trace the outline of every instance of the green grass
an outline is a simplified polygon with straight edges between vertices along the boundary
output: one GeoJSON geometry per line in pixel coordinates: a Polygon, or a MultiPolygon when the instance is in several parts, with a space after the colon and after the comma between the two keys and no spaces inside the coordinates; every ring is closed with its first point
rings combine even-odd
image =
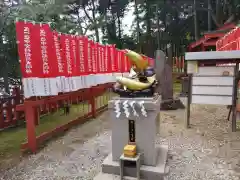
{"type": "MultiPolygon", "coordinates": [[[[20,148],[21,144],[27,140],[25,123],[24,125],[6,130],[0,132],[0,167],[5,164],[4,163],[4,159],[5,160],[9,158],[19,157],[21,155],[20,152],[20,148]]],[[[40,118],[40,123],[36,128],[36,135],[39,135],[43,133],[51,130],[58,126],[65,124],[76,118],[86,114],[91,111],[91,106],[86,102],[76,105],[72,105],[70,110],[70,114],[68,115],[63,115],[64,113],[62,109],[59,109],[57,112],[50,114],[45,115],[40,118]]],[[[102,96],[96,98],[96,108],[98,108],[106,104],[107,104],[108,100],[115,94],[109,93],[107,93],[102,96]]]]}

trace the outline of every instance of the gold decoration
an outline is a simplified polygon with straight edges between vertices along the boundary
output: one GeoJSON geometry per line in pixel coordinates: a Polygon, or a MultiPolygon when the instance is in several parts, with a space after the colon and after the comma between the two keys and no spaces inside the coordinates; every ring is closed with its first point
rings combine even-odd
{"type": "Polygon", "coordinates": [[[127,157],[134,158],[137,154],[137,150],[136,145],[132,144],[129,144],[125,146],[124,149],[124,156],[127,157]]]}

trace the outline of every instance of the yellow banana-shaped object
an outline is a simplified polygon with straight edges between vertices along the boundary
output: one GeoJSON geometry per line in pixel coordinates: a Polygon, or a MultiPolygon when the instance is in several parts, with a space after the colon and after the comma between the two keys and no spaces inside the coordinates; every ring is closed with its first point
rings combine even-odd
{"type": "Polygon", "coordinates": [[[138,69],[143,70],[148,67],[149,63],[148,65],[148,61],[144,60],[144,58],[139,54],[135,52],[130,50],[126,50],[127,52],[125,55],[129,57],[129,58],[133,65],[134,64],[138,69]]]}
{"type": "Polygon", "coordinates": [[[142,90],[146,89],[152,85],[152,83],[151,82],[145,83],[140,82],[135,79],[131,79],[124,77],[117,77],[116,79],[119,83],[124,85],[125,86],[130,90],[142,90]]]}

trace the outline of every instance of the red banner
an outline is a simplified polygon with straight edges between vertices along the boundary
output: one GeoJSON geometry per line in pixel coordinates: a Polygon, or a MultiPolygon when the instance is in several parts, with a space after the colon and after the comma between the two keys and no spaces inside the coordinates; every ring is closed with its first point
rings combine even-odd
{"type": "Polygon", "coordinates": [[[98,43],[96,43],[96,57],[97,55],[96,59],[97,69],[97,73],[101,73],[102,66],[101,68],[102,65],[101,62],[100,45],[99,43],[98,43]]]}
{"type": "Polygon", "coordinates": [[[88,74],[91,74],[93,72],[92,69],[92,44],[91,40],[88,40],[87,38],[87,70],[88,74]]]}
{"type": "Polygon", "coordinates": [[[111,46],[109,45],[106,46],[107,50],[107,73],[112,73],[113,72],[112,69],[112,63],[111,50],[111,46]]]}
{"type": "Polygon", "coordinates": [[[71,41],[70,50],[71,50],[72,64],[73,71],[71,72],[73,72],[73,76],[78,76],[77,61],[77,40],[76,36],[71,35],[70,37],[69,37],[71,41]]]}
{"type": "Polygon", "coordinates": [[[68,77],[69,77],[73,76],[74,66],[72,62],[73,62],[73,59],[71,51],[71,37],[70,35],[62,34],[60,39],[63,55],[63,59],[66,63],[66,72],[65,76],[68,77]]]}
{"type": "Polygon", "coordinates": [[[38,64],[38,68],[37,73],[38,73],[38,77],[43,78],[52,77],[56,77],[58,71],[58,67],[56,66],[57,60],[55,57],[54,53],[52,50],[52,48],[54,44],[53,39],[52,32],[48,24],[37,24],[33,26],[33,30],[32,33],[33,37],[32,39],[34,43],[33,44],[33,50],[34,48],[33,55],[34,61],[38,64]]]}
{"type": "Polygon", "coordinates": [[[87,42],[87,38],[83,36],[78,36],[77,41],[78,39],[77,44],[78,46],[77,53],[78,51],[77,55],[77,59],[78,59],[76,63],[77,63],[78,74],[81,75],[86,75],[87,73],[87,45],[86,40],[87,42]]]}
{"type": "Polygon", "coordinates": [[[119,72],[120,74],[121,70],[121,63],[122,53],[118,48],[117,50],[117,54],[116,52],[117,56],[117,65],[116,63],[117,72],[119,72]]]}
{"type": "Polygon", "coordinates": [[[42,56],[41,58],[42,54],[41,52],[42,50],[40,47],[41,42],[40,39],[40,26],[39,24],[32,26],[32,43],[33,50],[32,52],[33,62],[38,62],[38,68],[36,70],[37,77],[42,78],[44,78],[46,73],[47,75],[49,72],[49,66],[47,62],[44,62],[43,64],[42,56]],[[44,66],[44,70],[43,68],[44,66]]]}
{"type": "Polygon", "coordinates": [[[105,70],[104,68],[104,73],[109,73],[108,68],[109,64],[108,63],[109,56],[108,55],[108,47],[104,45],[103,47],[104,59],[104,66],[105,70]]]}
{"type": "Polygon", "coordinates": [[[121,58],[120,56],[121,60],[120,58],[121,68],[121,72],[124,73],[125,71],[125,67],[126,63],[125,58],[125,51],[123,50],[119,51],[121,52],[121,58]]]}
{"type": "Polygon", "coordinates": [[[102,45],[100,46],[101,52],[100,50],[101,57],[102,69],[102,73],[105,73],[106,67],[105,59],[104,54],[104,45],[102,45]]]}
{"type": "Polygon", "coordinates": [[[128,72],[128,57],[124,54],[126,53],[123,54],[124,58],[124,70],[122,71],[127,72],[128,72]]]}
{"type": "Polygon", "coordinates": [[[94,49],[95,53],[95,57],[96,69],[96,74],[100,73],[100,65],[99,58],[100,60],[99,53],[99,43],[95,43],[95,51],[94,49]]]}
{"type": "Polygon", "coordinates": [[[117,71],[116,66],[116,61],[117,60],[116,56],[117,58],[116,54],[116,50],[114,46],[115,45],[111,45],[109,46],[110,50],[110,60],[111,72],[115,73],[117,71]]]}
{"type": "Polygon", "coordinates": [[[22,22],[16,22],[16,31],[18,47],[18,53],[20,58],[21,64],[21,70],[23,78],[33,77],[37,77],[37,72],[38,66],[33,59],[32,53],[33,51],[33,47],[32,30],[33,24],[31,23],[20,21],[22,22]]]}
{"type": "Polygon", "coordinates": [[[92,73],[95,74],[97,73],[97,59],[96,54],[97,44],[93,41],[91,41],[91,45],[92,59],[92,73]]]}
{"type": "Polygon", "coordinates": [[[57,65],[58,69],[56,77],[57,76],[64,76],[66,74],[65,69],[65,62],[63,60],[61,47],[59,39],[59,33],[55,31],[54,33],[53,31],[53,38],[54,44],[53,48],[55,57],[52,59],[57,59],[57,64],[58,66],[57,65]]]}
{"type": "Polygon", "coordinates": [[[127,67],[128,65],[128,70],[129,72],[132,66],[131,62],[128,56],[128,60],[127,67]]]}
{"type": "Polygon", "coordinates": [[[98,70],[101,75],[104,71],[104,59],[103,52],[103,48],[101,44],[96,45],[99,47],[97,47],[98,51],[97,49],[98,55],[98,67],[99,65],[98,70]]]}

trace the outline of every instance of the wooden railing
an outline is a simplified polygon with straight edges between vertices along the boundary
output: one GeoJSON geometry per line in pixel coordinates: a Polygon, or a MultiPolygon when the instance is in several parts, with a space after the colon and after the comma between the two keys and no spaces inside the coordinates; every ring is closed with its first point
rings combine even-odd
{"type": "MultiPolygon", "coordinates": [[[[50,99],[54,99],[54,97],[33,97],[28,99],[24,99],[22,92],[19,87],[17,87],[13,89],[12,96],[6,98],[0,98],[0,130],[6,129],[6,128],[18,126],[18,125],[23,123],[24,120],[25,122],[24,103],[26,101],[37,101],[35,102],[42,100],[46,101],[50,99]]],[[[75,104],[77,104],[82,100],[75,98],[71,99],[70,98],[68,102],[58,101],[57,101],[46,104],[41,104],[38,109],[38,111],[39,115],[44,115],[50,113],[56,112],[58,110],[63,107],[64,103],[75,104]]],[[[55,97],[64,96],[71,96],[72,98],[72,95],[77,93],[80,94],[84,94],[84,92],[89,92],[93,89],[92,88],[86,89],[80,91],[68,93],[62,93],[55,97]]],[[[37,120],[35,124],[38,124],[37,120]]],[[[106,85],[109,86],[109,84],[106,85]]]]}
{"type": "Polygon", "coordinates": [[[57,96],[44,98],[32,99],[25,100],[24,103],[16,106],[16,112],[25,114],[26,125],[27,137],[27,142],[22,144],[22,151],[29,150],[34,153],[36,152],[40,144],[41,144],[48,139],[59,133],[63,132],[76,125],[84,122],[90,118],[95,118],[98,113],[104,110],[107,106],[108,102],[112,97],[111,88],[112,90],[112,86],[111,82],[106,84],[103,84],[86,89],[82,89],[74,92],[61,94],[57,96]],[[40,118],[41,114],[48,113],[53,113],[64,107],[74,105],[72,104],[78,105],[82,104],[82,108],[87,109],[86,111],[82,111],[81,115],[76,118],[69,121],[64,124],[54,128],[47,132],[45,132],[37,136],[36,133],[36,129],[39,123],[40,118]],[[101,98],[99,102],[99,97],[101,98]]]}
{"type": "Polygon", "coordinates": [[[22,103],[23,103],[23,96],[21,93],[20,88],[17,87],[13,89],[13,91],[12,96],[3,98],[0,98],[0,129],[2,129],[17,125],[19,121],[24,119],[23,114],[24,113],[17,113],[16,110],[16,106],[22,103]]]}

